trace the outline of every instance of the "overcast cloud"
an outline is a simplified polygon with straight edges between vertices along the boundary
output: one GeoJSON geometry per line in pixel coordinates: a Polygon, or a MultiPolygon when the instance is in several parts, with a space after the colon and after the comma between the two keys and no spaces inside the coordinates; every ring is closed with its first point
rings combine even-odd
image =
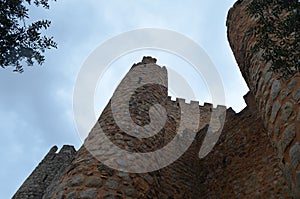
{"type": "MultiPolygon", "coordinates": [[[[207,53],[217,68],[223,81],[226,95],[226,105],[239,112],[245,105],[242,97],[248,90],[244,81],[241,76],[227,41],[225,22],[228,10],[233,5],[234,1],[207,0],[167,1],[155,0],[123,1],[119,0],[103,1],[89,0],[85,1],[75,0],[69,1],[63,0],[51,3],[51,10],[32,9],[30,14],[35,19],[48,19],[53,22],[46,35],[53,35],[58,44],[58,50],[51,50],[46,53],[46,61],[43,66],[25,67],[25,72],[21,74],[13,73],[10,68],[0,71],[0,116],[1,120],[0,124],[1,140],[0,148],[1,166],[0,175],[1,179],[0,198],[10,198],[53,145],[72,144],[78,149],[82,143],[81,139],[77,132],[73,119],[72,100],[73,90],[77,75],[84,61],[94,49],[103,42],[112,37],[127,31],[139,28],[160,28],[173,30],[185,35],[199,44],[207,53]]],[[[118,60],[111,65],[104,78],[99,81],[98,87],[95,97],[95,113],[98,117],[110,97],[115,87],[134,62],[139,62],[143,55],[152,55],[158,59],[158,64],[164,65],[179,73],[183,73],[184,63],[188,68],[188,64],[179,58],[165,52],[151,51],[147,50],[131,53],[118,60]]],[[[202,96],[195,95],[201,104],[210,98],[203,85],[190,81],[196,91],[203,88],[202,96]]]]}

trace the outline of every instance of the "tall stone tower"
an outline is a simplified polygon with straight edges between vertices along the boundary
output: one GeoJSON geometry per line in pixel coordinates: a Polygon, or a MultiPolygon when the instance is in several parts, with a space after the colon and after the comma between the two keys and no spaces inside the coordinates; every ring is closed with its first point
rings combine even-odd
{"type": "MultiPolygon", "coordinates": [[[[204,127],[209,121],[209,117],[212,107],[207,105],[201,108],[203,120],[194,131],[188,127],[192,125],[193,118],[189,118],[184,127],[180,126],[181,109],[183,105],[191,107],[190,112],[196,111],[200,112],[199,102],[193,102],[186,104],[183,99],[179,99],[172,101],[167,92],[167,71],[165,67],[157,66],[156,59],[149,57],[144,57],[142,61],[133,65],[116,90],[112,98],[86,139],[84,144],[78,151],[74,160],[70,166],[65,172],[63,177],[49,186],[43,197],[45,198],[199,198],[199,194],[197,191],[197,170],[194,169],[199,162],[198,157],[200,146],[199,140],[194,142],[187,152],[177,160],[170,166],[156,170],[153,165],[161,166],[155,162],[159,162],[166,157],[160,156],[144,156],[140,156],[135,159],[128,153],[136,153],[147,154],[148,152],[161,150],[165,145],[175,139],[176,132],[182,130],[182,136],[196,135],[199,129],[204,127]],[[128,127],[130,132],[130,125],[147,126],[150,134],[155,126],[160,126],[160,122],[165,119],[164,125],[156,135],[143,138],[137,138],[121,130],[128,127]],[[140,86],[131,93],[131,82],[137,83],[140,86]],[[153,84],[151,79],[147,81],[145,78],[154,77],[158,80],[160,84],[153,84]],[[165,118],[159,116],[161,109],[165,109],[167,117],[165,118]],[[109,142],[113,143],[109,147],[105,144],[109,142]],[[126,153],[119,153],[120,150],[126,150],[126,153]],[[125,110],[121,107],[125,102],[125,110]],[[134,71],[139,69],[142,70],[137,73],[134,71]],[[151,75],[144,73],[148,73],[151,68],[151,75]],[[126,106],[126,99],[128,99],[128,106],[126,106]],[[150,160],[151,164],[145,163],[150,160]],[[125,114],[130,116],[129,120],[125,119],[129,116],[125,114]],[[128,92],[130,97],[127,98],[128,92]],[[116,107],[112,104],[116,103],[116,107]],[[118,120],[122,120],[118,124],[118,120]],[[151,127],[151,123],[155,125],[151,127]]],[[[169,151],[171,155],[182,150],[184,143],[181,145],[173,146],[169,151]]],[[[140,134],[141,130],[137,130],[136,137],[140,134]]]]}
{"type": "Polygon", "coordinates": [[[244,78],[252,94],[254,95],[256,104],[264,125],[281,161],[280,165],[286,176],[287,182],[291,188],[294,195],[300,196],[300,74],[298,73],[288,79],[279,78],[275,73],[268,69],[273,65],[270,62],[266,63],[262,56],[264,49],[262,49],[256,53],[251,52],[251,48],[259,39],[253,34],[248,34],[251,27],[257,25],[255,18],[250,16],[246,9],[251,0],[239,0],[229,12],[227,21],[229,42],[241,71],[244,78]]]}
{"type": "Polygon", "coordinates": [[[167,95],[168,79],[166,68],[156,64],[156,58],[144,57],[142,61],[133,65],[118,87],[80,149],[76,152],[72,147],[66,146],[56,155],[57,147],[53,148],[15,194],[14,199],[33,198],[53,199],[94,198],[157,198],[161,199],[184,198],[192,199],[207,198],[217,199],[222,198],[299,198],[300,180],[300,109],[299,105],[300,95],[300,80],[299,73],[287,80],[279,79],[269,69],[271,64],[263,62],[261,52],[251,53],[250,48],[258,39],[246,33],[258,22],[245,11],[251,0],[238,0],[229,12],[227,22],[229,41],[243,76],[251,91],[244,96],[247,107],[238,113],[221,105],[214,108],[212,104],[206,103],[202,106],[196,101],[186,103],[184,99],[173,100],[167,95]],[[199,155],[205,139],[213,137],[218,130],[222,130],[219,139],[215,141],[213,149],[204,156],[199,155]],[[164,151],[164,155],[150,155],[158,151],[164,151]],[[223,129],[217,128],[224,121],[223,129]],[[168,165],[167,159],[175,160],[168,165]],[[175,145],[168,145],[179,140],[175,145]],[[186,148],[187,141],[191,141],[186,148]],[[182,117],[187,113],[188,117],[182,117]]]}

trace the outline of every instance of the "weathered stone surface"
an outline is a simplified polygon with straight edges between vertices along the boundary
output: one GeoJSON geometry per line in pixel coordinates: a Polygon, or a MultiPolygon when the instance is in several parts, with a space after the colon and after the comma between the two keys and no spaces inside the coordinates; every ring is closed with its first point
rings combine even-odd
{"type": "Polygon", "coordinates": [[[290,150],[290,158],[292,162],[294,168],[297,168],[300,163],[300,145],[298,142],[292,146],[290,150]]]}
{"type": "Polygon", "coordinates": [[[115,140],[123,140],[123,135],[119,134],[116,134],[115,136],[115,140]]]}
{"type": "Polygon", "coordinates": [[[292,92],[295,87],[300,80],[299,81],[299,77],[295,77],[297,78],[293,78],[288,84],[286,88],[287,89],[289,93],[292,92]]]}
{"type": "Polygon", "coordinates": [[[261,77],[260,80],[258,82],[257,89],[260,90],[261,90],[261,88],[263,84],[264,81],[261,77]]]}
{"type": "Polygon", "coordinates": [[[285,174],[287,181],[287,182],[290,188],[292,185],[292,170],[289,164],[287,163],[285,167],[285,174]]]}
{"type": "Polygon", "coordinates": [[[58,193],[56,197],[56,199],[64,199],[64,193],[65,192],[62,191],[58,192],[58,193]]]}
{"type": "Polygon", "coordinates": [[[108,189],[117,190],[119,188],[120,182],[118,179],[111,178],[107,180],[105,184],[105,187],[108,189]]]}
{"type": "Polygon", "coordinates": [[[271,100],[268,100],[265,107],[265,117],[266,119],[268,115],[269,117],[271,110],[271,100]]]}
{"type": "Polygon", "coordinates": [[[266,73],[264,80],[265,83],[269,82],[270,78],[271,78],[273,73],[270,71],[266,73]]]}
{"type": "Polygon", "coordinates": [[[284,130],[282,138],[280,142],[281,144],[281,148],[282,152],[284,152],[289,144],[292,142],[296,135],[295,129],[296,130],[295,124],[292,124],[289,126],[284,130]]]}
{"type": "Polygon", "coordinates": [[[297,102],[300,100],[300,88],[299,88],[292,94],[294,95],[292,95],[294,100],[297,102]]]}
{"type": "Polygon", "coordinates": [[[116,199],[116,197],[112,194],[110,193],[106,193],[103,195],[103,199],[116,199]]]}
{"type": "Polygon", "coordinates": [[[97,195],[98,192],[96,188],[91,188],[93,189],[87,189],[80,192],[80,198],[83,199],[95,199],[97,195]]]}
{"type": "Polygon", "coordinates": [[[145,175],[144,178],[150,185],[153,184],[153,178],[149,175],[145,175]]]}
{"type": "Polygon", "coordinates": [[[274,80],[272,85],[271,90],[270,96],[273,101],[278,95],[281,89],[281,85],[279,80],[274,80]]]}
{"type": "Polygon", "coordinates": [[[84,181],[83,175],[79,174],[75,176],[71,179],[70,184],[70,186],[79,186],[83,183],[83,179],[84,181]]]}
{"type": "Polygon", "coordinates": [[[276,101],[273,106],[272,109],[272,110],[270,118],[270,122],[274,123],[275,120],[277,116],[279,110],[281,106],[280,102],[278,101],[276,101]]]}
{"type": "Polygon", "coordinates": [[[280,115],[281,122],[286,122],[287,120],[290,116],[293,111],[294,105],[290,102],[286,102],[281,108],[281,117],[280,115]]]}
{"type": "Polygon", "coordinates": [[[136,198],[137,192],[136,194],[136,189],[133,187],[125,187],[124,191],[126,196],[136,198]]]}
{"type": "Polygon", "coordinates": [[[118,176],[125,180],[130,180],[131,178],[129,174],[130,173],[119,171],[118,174],[118,176]]]}
{"type": "Polygon", "coordinates": [[[297,171],[296,174],[296,184],[298,187],[299,190],[300,188],[300,171],[297,171]]]}
{"type": "MultiPolygon", "coordinates": [[[[250,90],[255,94],[256,102],[258,108],[257,112],[262,117],[262,121],[266,129],[268,129],[269,135],[272,141],[272,145],[278,146],[278,155],[282,160],[283,168],[287,164],[292,165],[290,158],[287,158],[288,153],[282,149],[288,147],[293,141],[290,136],[294,137],[293,139],[299,140],[298,131],[296,136],[291,135],[283,137],[286,127],[296,123],[297,113],[299,106],[299,96],[298,92],[300,85],[300,77],[298,73],[288,79],[278,79],[278,75],[275,71],[273,75],[267,73],[271,70],[272,63],[263,59],[263,50],[260,50],[256,53],[252,53],[251,48],[258,42],[258,37],[254,34],[248,34],[251,29],[257,25],[257,19],[254,17],[250,17],[247,13],[247,7],[249,3],[255,1],[247,0],[239,0],[229,12],[227,22],[229,42],[234,54],[242,74],[250,90]],[[271,109],[270,117],[268,117],[270,108],[271,109]],[[266,79],[262,84],[261,79],[266,79]]],[[[298,193],[300,196],[300,189],[296,190],[292,184],[295,184],[295,178],[291,178],[293,183],[289,183],[290,193],[298,193]]],[[[268,197],[278,198],[278,196],[272,195],[276,192],[272,192],[268,197]]],[[[295,176],[295,170],[291,169],[292,176],[295,176]]],[[[282,15],[282,18],[289,15],[282,15]]],[[[299,128],[298,123],[296,128],[299,128]]]]}
{"type": "Polygon", "coordinates": [[[276,123],[274,128],[274,132],[277,138],[278,136],[279,138],[280,132],[280,127],[279,123],[276,123]]]}
{"type": "Polygon", "coordinates": [[[66,199],[73,199],[78,198],[77,195],[78,194],[74,191],[72,192],[71,192],[66,195],[66,199]]]}
{"type": "Polygon", "coordinates": [[[119,166],[123,167],[127,167],[128,166],[126,162],[122,159],[117,159],[116,162],[119,166]]]}
{"type": "Polygon", "coordinates": [[[89,176],[86,180],[86,187],[101,187],[103,183],[101,178],[100,177],[92,176],[90,178],[89,176]]]}
{"type": "Polygon", "coordinates": [[[287,89],[283,89],[282,91],[281,89],[280,95],[280,99],[283,100],[289,95],[291,91],[287,89]]]}

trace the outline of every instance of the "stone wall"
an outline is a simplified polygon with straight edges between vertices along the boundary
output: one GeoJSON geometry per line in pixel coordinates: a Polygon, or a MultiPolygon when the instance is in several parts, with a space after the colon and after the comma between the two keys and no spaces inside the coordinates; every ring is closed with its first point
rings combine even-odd
{"type": "Polygon", "coordinates": [[[249,16],[246,10],[246,6],[252,1],[246,0],[239,1],[230,9],[227,20],[228,32],[228,39],[243,76],[245,79],[249,88],[254,95],[257,106],[264,125],[270,138],[278,156],[281,162],[280,166],[286,176],[287,182],[296,198],[300,195],[300,108],[300,74],[298,73],[288,79],[279,78],[270,68],[272,63],[266,63],[262,58],[263,49],[254,54],[250,49],[257,42],[257,38],[253,35],[249,33],[249,29],[256,24],[255,18],[249,16]]]}
{"type": "Polygon", "coordinates": [[[261,119],[256,110],[253,94],[249,93],[245,97],[247,107],[238,114],[227,114],[226,121],[221,135],[218,142],[211,152],[203,159],[199,161],[197,169],[198,173],[198,187],[201,198],[286,198],[291,198],[290,192],[286,183],[284,176],[279,167],[280,161],[275,152],[267,135],[261,119]]]}
{"type": "MultiPolygon", "coordinates": [[[[247,197],[280,198],[290,198],[290,193],[285,178],[279,168],[279,159],[273,149],[257,110],[256,103],[251,92],[245,98],[248,107],[237,114],[231,109],[226,110],[226,122],[220,138],[213,150],[203,159],[199,159],[199,151],[209,128],[213,129],[218,120],[211,122],[211,117],[215,109],[211,104],[205,103],[204,106],[199,106],[198,102],[185,103],[184,99],[177,99],[173,101],[167,95],[167,88],[161,85],[145,84],[136,90],[129,100],[129,113],[134,122],[142,126],[150,123],[150,107],[157,103],[161,104],[166,110],[167,116],[166,125],[154,137],[138,139],[122,131],[115,121],[110,101],[86,139],[84,144],[78,151],[74,160],[62,174],[58,175],[48,187],[43,196],[44,199],[53,198],[64,198],[68,199],[75,198],[178,198],[243,198],[247,197]],[[113,162],[121,168],[130,166],[119,157],[111,156],[119,153],[109,148],[99,148],[104,142],[99,136],[104,133],[113,144],[127,151],[145,153],[160,149],[172,140],[180,127],[182,105],[198,107],[200,114],[199,128],[194,131],[187,129],[183,129],[191,134],[195,133],[195,138],[191,145],[183,155],[171,164],[156,171],[144,173],[130,173],[110,168],[96,158],[102,157],[102,161],[113,162]]],[[[154,67],[156,71],[162,70],[161,79],[167,79],[167,74],[165,68],[161,68],[154,63],[157,60],[145,57],[142,62],[133,65],[133,68],[144,67],[147,61],[147,67],[154,67]]],[[[173,150],[179,150],[181,146],[176,146],[173,150]]],[[[140,166],[145,162],[138,162],[140,166]]],[[[135,77],[139,82],[141,78],[135,77]]],[[[217,110],[224,108],[220,106],[217,110]]]]}
{"type": "MultiPolygon", "coordinates": [[[[53,180],[43,196],[44,198],[147,198],[192,198],[197,199],[206,198],[291,198],[285,178],[279,167],[279,161],[272,147],[261,119],[256,110],[254,96],[249,92],[245,98],[248,107],[236,115],[230,108],[226,113],[226,122],[220,138],[213,150],[204,159],[199,159],[199,151],[208,128],[209,117],[213,108],[210,104],[199,106],[203,121],[194,141],[186,152],[180,158],[170,165],[157,171],[140,174],[123,172],[109,168],[100,162],[83,146],[79,150],[74,160],[63,173],[58,175],[58,179],[53,180]]],[[[130,150],[145,150],[141,144],[126,136],[112,122],[112,114],[108,105],[98,120],[104,124],[103,128],[107,130],[106,135],[112,138],[113,142],[130,150]]],[[[167,105],[171,107],[170,116],[179,119],[175,112],[179,110],[178,101],[168,100],[167,105]]],[[[176,127],[169,123],[165,130],[166,134],[176,131],[176,127]]],[[[43,198],[36,196],[35,198],[43,198]]]]}
{"type": "Polygon", "coordinates": [[[55,177],[60,176],[64,171],[66,167],[70,164],[74,157],[76,152],[73,146],[64,145],[61,150],[57,154],[56,151],[58,150],[57,146],[52,147],[48,153],[45,157],[34,170],[21,186],[18,190],[13,197],[13,199],[33,199],[42,198],[48,186],[54,181],[55,181],[55,177]]]}

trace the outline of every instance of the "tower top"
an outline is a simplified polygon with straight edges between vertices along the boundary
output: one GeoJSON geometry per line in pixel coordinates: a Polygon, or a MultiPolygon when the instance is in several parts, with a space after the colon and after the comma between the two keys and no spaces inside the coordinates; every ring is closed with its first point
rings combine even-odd
{"type": "Polygon", "coordinates": [[[151,64],[156,64],[157,59],[150,56],[144,56],[141,62],[140,62],[133,64],[132,68],[133,67],[134,67],[138,65],[151,64]]]}
{"type": "Polygon", "coordinates": [[[151,56],[144,56],[141,63],[145,64],[154,63],[155,64],[157,60],[156,58],[152,58],[151,56]]]}

